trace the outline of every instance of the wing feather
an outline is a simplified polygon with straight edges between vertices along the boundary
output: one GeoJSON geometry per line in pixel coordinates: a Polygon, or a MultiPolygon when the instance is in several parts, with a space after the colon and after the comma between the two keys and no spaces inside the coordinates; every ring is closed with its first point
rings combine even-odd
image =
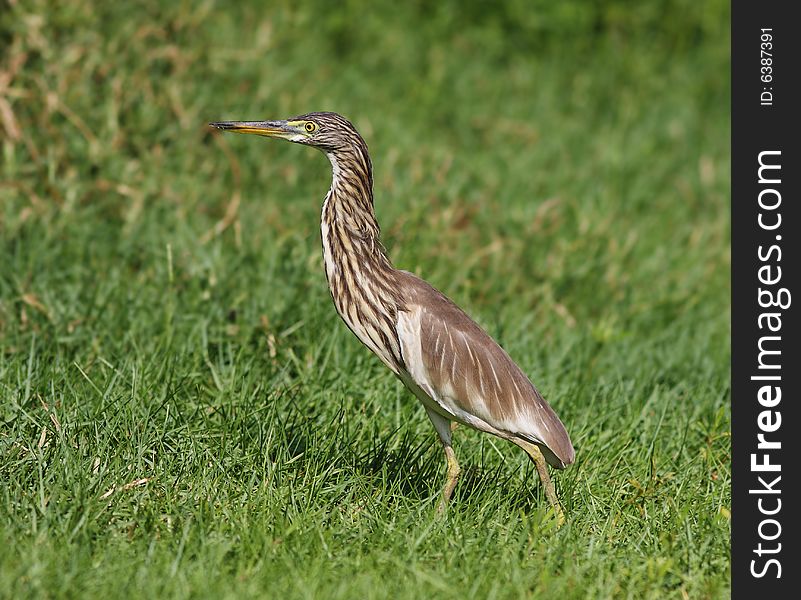
{"type": "Polygon", "coordinates": [[[399,312],[398,335],[406,370],[412,382],[430,398],[420,398],[431,408],[444,416],[509,439],[517,438],[538,444],[551,465],[562,468],[574,461],[574,449],[564,425],[528,378],[503,349],[455,304],[424,281],[409,273],[399,272],[400,282],[408,299],[406,309],[399,312]]]}

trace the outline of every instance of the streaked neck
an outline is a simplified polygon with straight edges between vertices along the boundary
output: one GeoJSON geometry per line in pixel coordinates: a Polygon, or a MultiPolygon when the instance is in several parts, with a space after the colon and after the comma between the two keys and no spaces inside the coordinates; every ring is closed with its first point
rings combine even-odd
{"type": "Polygon", "coordinates": [[[346,155],[329,153],[333,172],[332,184],[322,209],[321,230],[326,277],[337,312],[360,340],[384,361],[397,374],[402,363],[394,326],[401,301],[394,270],[379,239],[380,230],[373,211],[372,178],[369,160],[364,150],[346,155]]]}
{"type": "Polygon", "coordinates": [[[327,152],[332,168],[332,184],[326,202],[330,211],[329,216],[339,224],[346,228],[347,232],[359,238],[379,238],[380,228],[376,220],[373,206],[372,167],[368,156],[354,147],[346,151],[327,152]]]}
{"type": "Polygon", "coordinates": [[[366,260],[381,268],[392,268],[391,264],[380,241],[380,227],[376,219],[373,206],[372,167],[366,151],[354,146],[346,150],[326,153],[332,165],[332,184],[323,206],[321,218],[322,222],[324,253],[326,257],[326,272],[329,270],[328,258],[338,263],[351,258],[366,260]]]}

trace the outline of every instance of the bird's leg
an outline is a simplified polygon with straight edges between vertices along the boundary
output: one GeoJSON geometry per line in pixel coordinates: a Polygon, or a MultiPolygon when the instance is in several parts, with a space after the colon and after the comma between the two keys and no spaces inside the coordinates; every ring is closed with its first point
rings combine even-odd
{"type": "Polygon", "coordinates": [[[533,444],[526,444],[524,448],[534,463],[540,479],[543,485],[547,497],[551,505],[557,520],[558,525],[562,525],[565,520],[565,516],[557,497],[555,491],[553,484],[550,479],[545,458],[539,448],[533,444]]]}
{"type": "Polygon", "coordinates": [[[455,487],[460,473],[460,469],[451,444],[451,424],[449,420],[426,407],[426,411],[436,430],[442,443],[445,454],[447,467],[446,482],[436,511],[440,514],[444,514],[455,487]]]}
{"type": "Polygon", "coordinates": [[[447,443],[444,447],[447,465],[446,483],[442,491],[442,496],[436,511],[440,514],[444,513],[446,509],[458,480],[460,472],[460,468],[451,445],[447,443]]]}

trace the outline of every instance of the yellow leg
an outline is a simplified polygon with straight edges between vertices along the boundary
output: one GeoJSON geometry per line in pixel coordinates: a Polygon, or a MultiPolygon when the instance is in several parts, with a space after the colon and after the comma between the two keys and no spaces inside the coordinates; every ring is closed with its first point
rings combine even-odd
{"type": "Polygon", "coordinates": [[[534,463],[547,497],[557,519],[557,524],[561,526],[565,521],[564,513],[556,495],[555,489],[550,479],[545,458],[539,448],[533,444],[525,443],[525,445],[520,444],[529,455],[534,463]]]}
{"type": "Polygon", "coordinates": [[[442,496],[437,508],[438,514],[443,514],[447,507],[458,479],[460,472],[460,468],[456,459],[453,449],[450,445],[445,445],[444,449],[446,457],[447,469],[446,482],[442,492],[442,496]]]}
{"type": "Polygon", "coordinates": [[[455,428],[449,420],[426,407],[426,411],[437,432],[444,449],[447,466],[446,482],[437,509],[438,514],[444,514],[455,487],[460,473],[460,469],[451,444],[451,432],[455,428]]]}

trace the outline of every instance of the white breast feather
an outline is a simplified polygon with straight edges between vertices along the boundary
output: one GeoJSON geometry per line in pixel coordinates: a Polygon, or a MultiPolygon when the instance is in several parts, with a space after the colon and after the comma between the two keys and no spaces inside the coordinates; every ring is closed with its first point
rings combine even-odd
{"type": "MultiPolygon", "coordinates": [[[[411,312],[398,312],[397,331],[401,346],[401,350],[407,372],[399,375],[407,387],[428,407],[446,418],[464,423],[482,430],[494,432],[494,428],[460,408],[454,400],[454,389],[450,382],[445,383],[442,389],[438,389],[433,384],[423,360],[421,346],[421,319],[422,313],[425,309],[418,306],[413,308],[411,312]]],[[[447,351],[447,343],[442,351],[444,355],[447,351]]]]}
{"type": "MultiPolygon", "coordinates": [[[[494,364],[490,363],[491,371],[480,378],[482,388],[478,389],[468,386],[469,399],[474,412],[469,413],[462,409],[455,396],[455,390],[449,377],[445,378],[442,386],[437,386],[433,383],[422,357],[421,340],[421,318],[425,309],[416,305],[411,311],[398,313],[397,332],[406,369],[398,374],[405,385],[428,407],[446,418],[460,422],[481,430],[505,437],[504,432],[513,433],[525,433],[537,440],[541,439],[537,422],[529,412],[536,412],[535,408],[526,406],[524,410],[525,414],[514,414],[498,422],[490,415],[484,395],[500,384],[494,364]],[[483,380],[487,376],[494,380],[485,386],[483,380]]],[[[450,376],[453,372],[454,352],[453,342],[446,339],[440,350],[442,363],[440,368],[450,376]]],[[[477,360],[476,364],[481,370],[481,362],[477,360]]],[[[451,341],[454,335],[449,332],[451,341]]]]}

